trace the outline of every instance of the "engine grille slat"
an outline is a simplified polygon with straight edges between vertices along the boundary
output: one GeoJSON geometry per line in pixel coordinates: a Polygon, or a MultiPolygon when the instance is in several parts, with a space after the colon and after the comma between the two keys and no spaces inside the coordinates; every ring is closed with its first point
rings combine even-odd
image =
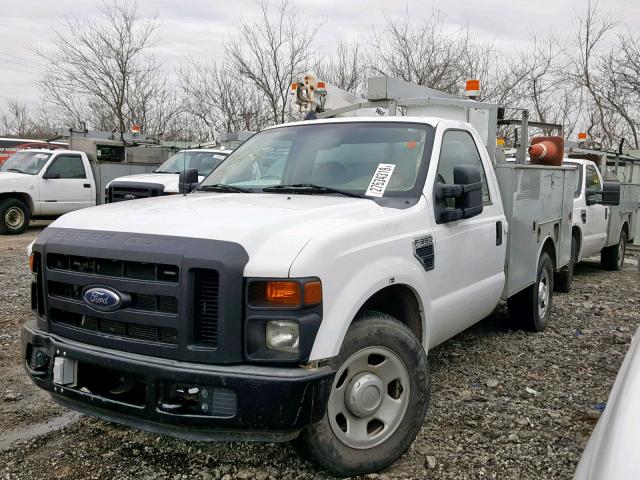
{"type": "Polygon", "coordinates": [[[106,334],[124,338],[136,339],[169,344],[178,344],[178,335],[177,330],[173,328],[139,324],[99,318],[89,315],[84,315],[52,308],[51,311],[51,320],[56,323],[71,326],[84,330],[100,332],[106,334]]]}
{"type": "Polygon", "coordinates": [[[89,274],[106,277],[112,277],[139,280],[155,281],[173,283],[177,283],[179,279],[179,270],[178,266],[172,265],[107,259],[103,258],[84,257],[53,253],[47,254],[47,267],[53,270],[66,271],[89,274]]]}

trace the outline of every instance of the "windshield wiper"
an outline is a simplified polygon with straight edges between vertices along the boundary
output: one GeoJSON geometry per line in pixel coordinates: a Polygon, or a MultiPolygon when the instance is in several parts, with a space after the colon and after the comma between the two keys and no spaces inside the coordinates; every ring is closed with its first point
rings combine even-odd
{"type": "Polygon", "coordinates": [[[22,170],[14,168],[8,168],[4,171],[12,171],[20,173],[25,173],[22,170]]]}
{"type": "Polygon", "coordinates": [[[250,190],[225,184],[219,184],[207,185],[201,185],[195,190],[202,191],[210,191],[227,192],[250,193],[250,190]]]}
{"type": "Polygon", "coordinates": [[[306,183],[300,183],[302,184],[278,185],[263,188],[263,192],[278,192],[295,193],[318,194],[334,193],[356,198],[367,198],[362,194],[329,187],[306,183]]]}
{"type": "Polygon", "coordinates": [[[180,172],[163,171],[156,170],[152,172],[154,173],[169,174],[177,174],[180,172]]]}

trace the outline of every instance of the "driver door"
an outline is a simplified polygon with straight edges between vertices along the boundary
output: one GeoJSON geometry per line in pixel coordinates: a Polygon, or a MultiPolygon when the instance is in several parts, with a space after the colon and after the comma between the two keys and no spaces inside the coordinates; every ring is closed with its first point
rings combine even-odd
{"type": "Polygon", "coordinates": [[[436,183],[453,184],[453,168],[458,165],[472,165],[480,168],[482,184],[483,211],[475,217],[450,222],[443,222],[436,218],[435,208],[431,209],[434,216],[434,240],[435,270],[439,270],[438,281],[428,286],[433,295],[432,312],[435,327],[432,333],[434,343],[439,343],[461,331],[485,317],[496,307],[505,283],[504,267],[506,248],[505,220],[491,164],[483,145],[469,131],[449,129],[443,133],[435,178],[429,187],[428,198],[435,203],[434,190],[436,183]]]}
{"type": "MultiPolygon", "coordinates": [[[[582,257],[594,255],[599,253],[606,243],[608,218],[609,208],[600,204],[587,205],[584,210],[580,212],[584,235],[583,242],[582,257]]],[[[586,165],[585,172],[585,201],[589,199],[588,190],[602,190],[602,181],[599,173],[593,165],[586,165]]],[[[601,198],[600,195],[595,198],[601,198]]]]}
{"type": "Polygon", "coordinates": [[[81,156],[72,154],[60,154],[55,157],[46,168],[39,182],[42,215],[58,215],[94,205],[94,190],[81,156]]]}

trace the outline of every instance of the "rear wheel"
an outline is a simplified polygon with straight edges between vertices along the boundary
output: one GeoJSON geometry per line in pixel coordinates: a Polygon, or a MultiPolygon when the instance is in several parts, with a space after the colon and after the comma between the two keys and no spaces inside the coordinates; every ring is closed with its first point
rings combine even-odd
{"type": "Polygon", "coordinates": [[[601,267],[606,270],[615,271],[621,270],[624,264],[624,259],[626,254],[627,234],[626,230],[622,229],[619,242],[617,245],[613,245],[609,247],[605,247],[601,252],[601,267]]]}
{"type": "Polygon", "coordinates": [[[536,282],[522,291],[509,298],[507,302],[510,320],[518,327],[537,332],[543,331],[546,327],[551,314],[553,295],[553,263],[548,253],[543,252],[540,257],[538,265],[536,282]]]}
{"type": "Polygon", "coordinates": [[[572,235],[571,248],[571,257],[568,265],[555,275],[554,282],[555,291],[563,293],[570,293],[573,279],[575,264],[577,263],[578,253],[578,242],[576,237],[572,235]]]}
{"type": "Polygon", "coordinates": [[[405,453],[421,428],[427,410],[430,388],[430,380],[426,354],[420,342],[407,327],[389,315],[376,312],[367,312],[353,323],[348,331],[339,355],[334,362],[336,373],[330,394],[325,418],[304,430],[296,445],[303,450],[303,454],[312,456],[321,467],[341,477],[376,472],[389,466],[405,453]]]}
{"type": "Polygon", "coordinates": [[[29,224],[30,216],[30,212],[28,207],[21,199],[11,198],[0,202],[0,234],[21,234],[26,230],[29,224]]]}

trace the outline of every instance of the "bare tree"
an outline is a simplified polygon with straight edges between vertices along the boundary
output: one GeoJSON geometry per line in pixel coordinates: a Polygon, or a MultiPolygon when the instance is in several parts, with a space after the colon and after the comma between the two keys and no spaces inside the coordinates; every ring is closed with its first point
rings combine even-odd
{"type": "Polygon", "coordinates": [[[265,127],[270,120],[269,107],[263,95],[255,89],[247,87],[246,82],[240,81],[234,69],[224,64],[220,66],[212,59],[205,61],[199,61],[192,59],[187,66],[180,69],[179,74],[180,82],[185,100],[185,109],[190,116],[194,117],[205,126],[207,140],[212,141],[216,140],[216,135],[223,132],[243,130],[254,131],[265,127]]]}
{"type": "Polygon", "coordinates": [[[337,39],[337,46],[334,56],[323,59],[316,68],[317,73],[319,78],[328,82],[337,87],[357,95],[364,95],[364,91],[366,87],[366,69],[363,61],[361,47],[358,43],[350,43],[342,39],[337,39]]]}
{"type": "Polygon", "coordinates": [[[0,115],[0,127],[4,135],[11,135],[21,137],[27,136],[32,132],[33,120],[31,119],[27,105],[16,100],[8,100],[6,107],[6,112],[0,115]]]}
{"type": "Polygon", "coordinates": [[[588,94],[593,106],[588,116],[596,122],[591,122],[591,129],[598,132],[610,146],[614,141],[616,127],[607,109],[606,101],[602,94],[603,88],[602,77],[598,75],[599,48],[609,33],[613,31],[619,23],[617,15],[612,12],[600,14],[598,0],[588,0],[587,7],[584,15],[578,19],[576,29],[576,52],[569,55],[570,67],[567,71],[567,78],[572,81],[576,88],[584,89],[588,94]],[[597,118],[592,116],[593,112],[597,113],[597,118]]]}
{"type": "Polygon", "coordinates": [[[257,1],[258,14],[255,18],[242,20],[237,27],[237,35],[226,44],[226,52],[231,66],[242,79],[244,91],[255,89],[264,96],[269,107],[271,123],[283,123],[287,118],[288,91],[291,83],[313,65],[314,52],[312,46],[320,25],[305,21],[299,10],[288,0],[281,0],[273,14],[266,0],[257,1]]]}
{"type": "Polygon", "coordinates": [[[124,132],[133,121],[140,121],[136,116],[142,114],[149,121],[147,113],[164,98],[166,80],[157,61],[146,52],[155,43],[158,24],[155,19],[145,20],[140,17],[135,2],[115,1],[100,8],[101,18],[95,19],[68,18],[55,37],[55,47],[51,53],[39,49],[36,53],[50,64],[46,75],[38,81],[44,97],[58,111],[59,115],[80,126],[86,120],[98,128],[113,129],[124,132]]]}
{"type": "Polygon", "coordinates": [[[420,22],[415,20],[407,9],[401,17],[392,17],[385,14],[385,25],[381,31],[377,31],[372,34],[367,62],[373,73],[402,79],[406,81],[451,93],[459,93],[466,74],[462,68],[463,64],[462,59],[470,40],[465,31],[451,34],[445,31],[443,13],[434,10],[427,18],[420,22]]]}

